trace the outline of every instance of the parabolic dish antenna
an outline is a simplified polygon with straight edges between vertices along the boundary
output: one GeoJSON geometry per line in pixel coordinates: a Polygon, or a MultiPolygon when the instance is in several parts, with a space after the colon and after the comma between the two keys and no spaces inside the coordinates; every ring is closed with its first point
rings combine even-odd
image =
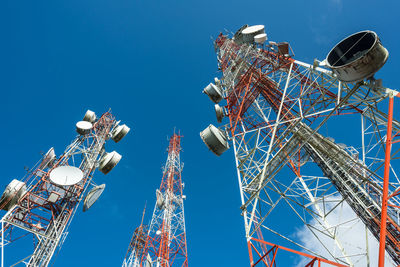
{"type": "Polygon", "coordinates": [[[107,153],[100,159],[99,168],[99,170],[105,174],[109,173],[118,163],[121,160],[122,156],[118,153],[116,151],[112,151],[114,152],[107,153]]]}
{"type": "Polygon", "coordinates": [[[381,43],[379,38],[375,32],[366,30],[368,31],[362,31],[349,36],[336,45],[329,53],[326,59],[327,65],[337,76],[339,80],[347,82],[353,82],[358,81],[372,77],[387,61],[389,54],[386,48],[381,43]]]}
{"type": "Polygon", "coordinates": [[[92,128],[92,123],[87,121],[80,121],[76,123],[76,129],[79,134],[84,135],[89,133],[92,128]]]}
{"type": "Polygon", "coordinates": [[[254,25],[256,26],[251,26],[246,28],[242,30],[241,34],[243,35],[243,41],[246,43],[251,43],[255,41],[254,37],[260,34],[261,34],[265,33],[264,26],[265,25],[254,25]]]}
{"type": "Polygon", "coordinates": [[[229,144],[228,144],[226,135],[221,130],[214,126],[214,125],[210,124],[207,128],[200,133],[200,135],[203,141],[206,145],[212,152],[218,156],[222,155],[222,153],[229,149],[229,144]]]}
{"type": "Polygon", "coordinates": [[[103,192],[105,188],[105,184],[103,184],[92,188],[86,196],[84,200],[83,211],[84,212],[86,211],[96,202],[103,192]]]}
{"type": "Polygon", "coordinates": [[[117,144],[130,130],[130,128],[124,124],[125,125],[120,125],[116,127],[112,133],[112,138],[117,144]]]}
{"type": "Polygon", "coordinates": [[[254,40],[256,43],[263,44],[267,39],[267,35],[264,33],[260,33],[262,34],[259,34],[255,36],[254,35],[254,40]]]}
{"type": "Polygon", "coordinates": [[[157,189],[156,192],[156,198],[157,198],[156,202],[157,206],[159,209],[163,209],[164,205],[164,197],[162,193],[157,189]]]}
{"type": "Polygon", "coordinates": [[[212,83],[211,83],[206,87],[204,88],[203,93],[204,93],[209,96],[209,97],[213,102],[217,104],[218,103],[222,100],[222,95],[221,90],[219,87],[212,83]]]}
{"type": "Polygon", "coordinates": [[[264,31],[264,27],[265,29],[264,25],[256,25],[248,27],[244,28],[241,33],[244,34],[253,34],[258,33],[256,34],[263,33],[264,31]]]}
{"type": "Polygon", "coordinates": [[[221,123],[223,118],[224,118],[225,114],[224,109],[220,106],[217,104],[216,103],[214,107],[215,109],[217,120],[220,124],[221,123]]]}
{"type": "Polygon", "coordinates": [[[62,186],[68,186],[76,184],[80,182],[83,178],[83,173],[79,168],[71,166],[61,166],[54,169],[50,172],[50,180],[55,184],[62,186]]]}
{"type": "Polygon", "coordinates": [[[92,123],[95,122],[96,118],[96,116],[95,112],[91,111],[92,110],[87,110],[87,111],[84,116],[83,121],[87,121],[92,123]]]}
{"type": "Polygon", "coordinates": [[[6,188],[1,197],[0,202],[0,208],[4,210],[8,210],[16,204],[22,196],[26,193],[27,189],[26,184],[23,182],[16,179],[13,179],[6,188]]]}
{"type": "Polygon", "coordinates": [[[51,167],[54,162],[56,158],[56,155],[53,147],[51,148],[50,148],[48,152],[44,155],[42,161],[39,166],[38,168],[41,169],[43,169],[47,167],[51,167]]]}

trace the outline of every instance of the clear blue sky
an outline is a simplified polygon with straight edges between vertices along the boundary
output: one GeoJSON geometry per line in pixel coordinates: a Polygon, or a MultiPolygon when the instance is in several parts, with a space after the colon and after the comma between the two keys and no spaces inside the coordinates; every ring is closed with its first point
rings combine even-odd
{"type": "Polygon", "coordinates": [[[70,228],[70,233],[56,261],[54,266],[120,266],[133,231],[139,223],[144,203],[148,202],[148,222],[155,202],[155,190],[161,182],[161,167],[166,160],[167,136],[171,135],[175,126],[184,135],[182,159],[185,165],[182,177],[186,185],[185,213],[190,266],[248,266],[248,256],[244,234],[243,220],[240,214],[240,200],[232,149],[217,159],[202,143],[198,133],[210,123],[216,124],[213,107],[209,99],[201,91],[217,74],[217,64],[210,36],[217,36],[224,28],[234,31],[243,24],[264,24],[270,40],[290,42],[297,59],[311,63],[314,58],[323,59],[335,43],[353,32],[368,29],[376,31],[390,54],[388,62],[376,77],[384,79],[384,86],[399,88],[398,70],[400,39],[398,32],[400,4],[396,1],[346,1],[342,0],[308,1],[208,1],[183,1],[90,0],[30,1],[7,0],[0,3],[0,78],[2,117],[2,151],[0,188],[4,188],[12,179],[24,176],[24,166],[32,166],[40,157],[39,152],[54,146],[57,154],[61,154],[64,149],[75,136],[75,124],[89,108],[99,114],[111,108],[116,116],[133,129],[119,144],[109,142],[107,149],[117,151],[124,156],[119,165],[106,177],[97,170],[94,177],[97,183],[106,183],[107,187],[99,201],[84,215],[80,209],[70,228]]]}

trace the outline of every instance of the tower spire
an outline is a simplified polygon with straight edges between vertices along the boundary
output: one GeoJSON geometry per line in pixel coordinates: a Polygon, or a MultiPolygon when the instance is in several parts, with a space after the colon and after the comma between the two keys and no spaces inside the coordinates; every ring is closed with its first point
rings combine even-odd
{"type": "Polygon", "coordinates": [[[122,265],[124,267],[135,267],[140,266],[139,263],[143,250],[146,240],[147,230],[147,226],[143,224],[146,209],[147,203],[146,203],[144,208],[143,211],[140,225],[136,228],[132,236],[127,252],[122,265]]]}
{"type": "Polygon", "coordinates": [[[123,265],[124,267],[151,266],[158,267],[183,266],[188,267],[188,261],[185,224],[184,215],[184,206],[183,202],[186,197],[183,194],[183,186],[181,174],[183,166],[180,160],[180,155],[181,147],[180,143],[181,137],[174,129],[174,133],[169,140],[167,160],[163,168],[163,174],[160,186],[156,191],[156,202],[149,227],[144,244],[143,252],[140,253],[132,251],[123,265]]]}

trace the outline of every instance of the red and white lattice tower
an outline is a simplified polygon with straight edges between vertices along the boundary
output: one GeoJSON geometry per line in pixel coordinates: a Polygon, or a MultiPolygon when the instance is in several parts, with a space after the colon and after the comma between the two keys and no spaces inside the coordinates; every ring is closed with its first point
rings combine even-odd
{"type": "Polygon", "coordinates": [[[142,217],[141,224],[135,229],[133,234],[125,257],[123,262],[122,267],[139,267],[140,265],[141,255],[142,257],[144,247],[145,247],[147,235],[147,226],[143,224],[143,221],[145,213],[145,209],[144,209],[142,217]]]}
{"type": "MultiPolygon", "coordinates": [[[[84,200],[83,211],[87,211],[98,198],[104,189],[104,185],[96,186],[92,179],[96,167],[106,175],[119,161],[122,157],[115,151],[109,153],[105,152],[104,145],[111,138],[116,142],[120,141],[130,130],[126,125],[120,125],[110,111],[97,118],[95,113],[88,110],[83,120],[76,124],[76,129],[79,134],[65,150],[63,154],[57,157],[52,147],[43,157],[28,173],[22,180],[13,180],[7,187],[0,200],[0,208],[7,211],[1,220],[2,225],[1,240],[1,262],[4,267],[4,251],[10,250],[21,242],[21,246],[16,254],[21,256],[12,264],[25,264],[25,266],[48,266],[56,250],[61,248],[68,233],[69,226],[76,212],[80,202],[84,200]],[[33,251],[29,252],[23,240],[27,239],[26,236],[31,236],[30,240],[33,240],[33,251]],[[89,187],[93,188],[85,195],[89,187]]],[[[11,261],[6,264],[11,265],[11,261]]]]}
{"type": "Polygon", "coordinates": [[[188,261],[185,224],[184,215],[184,206],[183,202],[186,197],[183,194],[183,186],[181,175],[183,165],[180,160],[180,155],[181,147],[180,145],[181,135],[174,134],[169,140],[168,157],[165,165],[163,169],[163,175],[160,188],[156,192],[156,203],[152,217],[144,244],[143,249],[132,249],[130,255],[127,255],[122,266],[130,267],[145,266],[159,267],[182,266],[188,266],[188,261]]]}
{"type": "Polygon", "coordinates": [[[400,123],[393,119],[393,97],[399,95],[397,91],[383,87],[380,80],[375,80],[373,76],[386,62],[389,54],[373,31],[363,31],[347,37],[332,49],[326,60],[308,64],[294,59],[291,48],[288,43],[265,42],[267,38],[262,25],[252,26],[245,25],[234,34],[220,34],[214,43],[222,76],[203,90],[214,103],[218,122],[228,117],[229,123],[219,128],[211,125],[199,134],[210,150],[219,156],[228,148],[231,140],[235,157],[242,205],[246,238],[251,266],[259,265],[274,266],[280,262],[278,256],[285,250],[304,256],[294,260],[300,265],[311,266],[324,263],[336,266],[352,265],[365,266],[378,264],[371,261],[371,254],[378,249],[370,246],[368,236],[380,241],[379,266],[383,266],[385,251],[396,264],[400,264],[400,178],[396,172],[399,162],[399,151],[400,123]],[[335,140],[343,140],[349,144],[337,144],[335,140]],[[386,110],[389,97],[389,114],[381,110],[386,110]]]}

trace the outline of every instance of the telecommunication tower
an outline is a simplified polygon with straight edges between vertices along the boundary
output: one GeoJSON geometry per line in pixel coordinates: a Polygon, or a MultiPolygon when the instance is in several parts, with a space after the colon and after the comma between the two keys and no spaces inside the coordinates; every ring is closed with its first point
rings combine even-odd
{"type": "Polygon", "coordinates": [[[56,250],[61,248],[68,233],[68,228],[77,210],[79,203],[83,200],[83,211],[88,210],[99,197],[105,188],[105,184],[97,186],[92,180],[96,167],[106,175],[120,161],[121,155],[114,151],[110,153],[105,152],[105,144],[110,138],[118,143],[131,129],[125,125],[121,125],[109,111],[98,118],[94,112],[88,110],[83,119],[76,124],[76,130],[79,134],[60,156],[56,156],[54,149],[50,149],[43,157],[27,174],[23,179],[19,180],[14,179],[6,188],[0,200],[0,209],[7,211],[1,220],[2,227],[1,238],[1,266],[4,266],[4,251],[11,244],[32,235],[33,241],[33,251],[25,254],[25,248],[20,250],[23,255],[13,266],[20,264],[27,266],[48,266],[56,250]],[[90,186],[90,191],[84,195],[90,186]]]}
{"type": "Polygon", "coordinates": [[[163,169],[163,175],[160,188],[156,190],[156,202],[149,227],[145,237],[144,236],[145,227],[142,223],[135,231],[122,266],[125,267],[153,267],[188,266],[188,262],[184,213],[184,206],[183,201],[187,198],[183,193],[184,186],[181,176],[183,165],[180,160],[180,154],[181,148],[180,144],[181,136],[174,133],[169,141],[168,156],[166,163],[163,169]]]}
{"type": "Polygon", "coordinates": [[[263,25],[250,26],[244,25],[234,34],[219,34],[214,43],[221,77],[208,85],[203,91],[215,104],[215,110],[218,123],[228,116],[229,122],[219,128],[211,124],[200,134],[207,147],[218,156],[229,148],[229,141],[233,145],[240,191],[246,238],[251,266],[279,264],[278,256],[284,250],[305,256],[301,261],[306,266],[325,263],[335,266],[359,265],[374,266],[377,262],[370,262],[370,250],[367,236],[371,235],[380,241],[379,266],[383,266],[386,252],[396,264],[400,264],[400,181],[397,172],[399,147],[400,123],[393,119],[393,98],[400,95],[397,91],[383,87],[381,80],[376,80],[373,76],[386,62],[388,54],[374,31],[360,31],[339,42],[329,53],[326,59],[308,64],[294,59],[291,47],[287,42],[268,42],[263,25]],[[314,238],[318,245],[310,248],[294,234],[300,223],[310,234],[309,239],[314,238]],[[362,244],[354,244],[346,238],[359,224],[365,225],[362,244]],[[333,130],[334,137],[352,144],[337,143],[332,137],[323,134],[330,125],[340,130],[333,130]],[[351,216],[340,216],[346,207],[350,210],[351,216]],[[385,114],[386,105],[389,97],[389,112],[385,114]]]}
{"type": "Polygon", "coordinates": [[[141,224],[135,229],[130,242],[129,245],[126,255],[123,262],[122,267],[138,267],[142,265],[140,265],[141,255],[142,257],[144,247],[146,243],[147,233],[147,226],[143,224],[143,221],[145,213],[145,209],[144,209],[142,217],[141,224]]]}

